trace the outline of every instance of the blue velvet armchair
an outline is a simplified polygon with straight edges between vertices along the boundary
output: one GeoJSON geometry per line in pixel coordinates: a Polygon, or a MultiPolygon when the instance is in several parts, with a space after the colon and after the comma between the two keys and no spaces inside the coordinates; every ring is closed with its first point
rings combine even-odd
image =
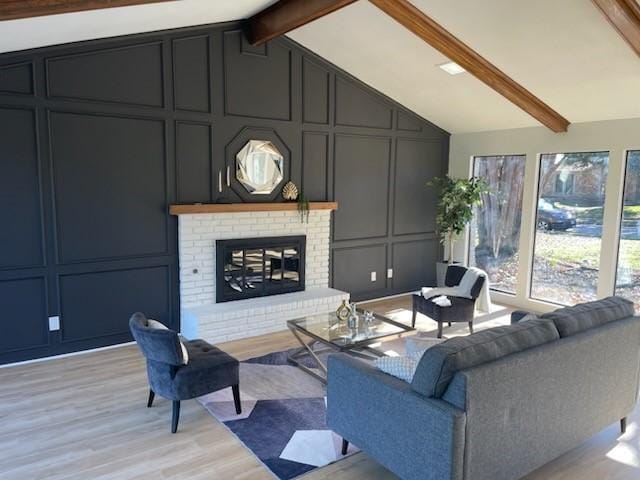
{"type": "Polygon", "coordinates": [[[133,336],[146,359],[148,380],[150,389],[147,407],[151,407],[156,393],[173,401],[173,410],[171,432],[176,433],[179,419],[180,401],[194,398],[229,387],[232,388],[236,412],[241,414],[241,407],[239,391],[239,363],[236,359],[212,345],[202,340],[182,341],[176,332],[161,326],[161,328],[150,324],[150,320],[142,313],[138,312],[131,317],[129,324],[133,336]],[[183,351],[182,344],[186,350],[186,357],[183,351]]]}

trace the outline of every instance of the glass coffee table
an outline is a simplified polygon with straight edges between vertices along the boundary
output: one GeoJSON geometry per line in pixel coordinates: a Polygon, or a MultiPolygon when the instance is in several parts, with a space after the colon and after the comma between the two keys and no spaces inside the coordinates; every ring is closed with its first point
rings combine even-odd
{"type": "Polygon", "coordinates": [[[364,319],[364,312],[358,308],[359,320],[356,328],[349,328],[347,320],[340,320],[334,312],[290,320],[286,324],[301,345],[302,346],[288,355],[288,360],[309,374],[326,384],[327,374],[327,366],[320,356],[328,352],[343,352],[350,355],[370,360],[384,356],[383,352],[372,348],[372,344],[391,337],[399,337],[409,332],[413,332],[414,328],[394,321],[381,315],[374,313],[372,319],[368,321],[364,319]],[[309,367],[309,362],[317,368],[309,367]]]}

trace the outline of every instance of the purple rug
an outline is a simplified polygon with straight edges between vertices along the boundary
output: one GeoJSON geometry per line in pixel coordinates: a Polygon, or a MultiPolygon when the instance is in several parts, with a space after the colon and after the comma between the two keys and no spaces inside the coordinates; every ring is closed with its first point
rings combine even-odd
{"type": "MultiPolygon", "coordinates": [[[[236,416],[230,389],[204,396],[198,399],[213,417],[219,420],[279,479],[288,480],[344,458],[341,454],[341,439],[327,428],[325,387],[317,380],[287,362],[287,351],[275,353],[241,362],[240,369],[240,385],[243,413],[236,416]]],[[[348,455],[357,452],[356,448],[351,446],[348,455]]]]}

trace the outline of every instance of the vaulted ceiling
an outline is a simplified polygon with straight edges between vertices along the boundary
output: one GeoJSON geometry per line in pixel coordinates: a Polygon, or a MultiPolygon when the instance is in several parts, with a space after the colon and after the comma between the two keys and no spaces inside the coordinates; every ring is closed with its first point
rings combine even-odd
{"type": "MultiPolygon", "coordinates": [[[[622,118],[640,117],[640,60],[591,2],[584,0],[539,0],[533,1],[493,0],[411,0],[415,5],[573,123],[622,118]]],[[[538,125],[537,121],[468,74],[450,76],[435,66],[448,60],[368,2],[363,0],[290,33],[290,37],[449,131],[458,132],[516,128],[538,125]]]]}
{"type": "MultiPolygon", "coordinates": [[[[410,0],[413,4],[572,123],[640,117],[640,59],[590,0],[538,0],[534,2],[507,0],[410,0]]],[[[468,73],[451,76],[436,66],[449,60],[366,0],[361,0],[288,33],[289,37],[443,128],[453,133],[525,127],[539,125],[536,120],[468,73]]],[[[0,50],[9,51],[80,40],[247,18],[274,2],[266,0],[184,0],[0,22],[0,50]]]]}
{"type": "MultiPolygon", "coordinates": [[[[71,42],[167,29],[237,20],[247,18],[275,2],[277,0],[180,0],[113,8],[109,8],[3,21],[0,22],[0,52],[13,51],[71,42]]],[[[21,0],[8,0],[12,3],[29,3],[21,0]]],[[[43,3],[48,0],[31,0],[35,3],[43,3]]],[[[1,0],[0,5],[0,13],[4,7],[1,0]]],[[[53,3],[63,3],[60,1],[49,0],[53,3]]],[[[71,3],[81,4],[79,0],[71,3]]],[[[93,3],[89,0],[85,3],[93,3]]]]}

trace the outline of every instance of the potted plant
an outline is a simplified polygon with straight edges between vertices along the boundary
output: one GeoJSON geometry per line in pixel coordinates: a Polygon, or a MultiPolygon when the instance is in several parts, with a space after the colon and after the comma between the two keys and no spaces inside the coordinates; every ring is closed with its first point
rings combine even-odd
{"type": "Polygon", "coordinates": [[[438,286],[443,286],[447,267],[453,263],[453,245],[472,218],[474,207],[482,202],[482,195],[489,191],[486,181],[478,177],[473,177],[469,179],[454,179],[448,176],[438,177],[427,183],[436,189],[439,200],[437,207],[436,221],[437,229],[440,240],[448,249],[448,258],[437,264],[437,280],[438,286]]]}

